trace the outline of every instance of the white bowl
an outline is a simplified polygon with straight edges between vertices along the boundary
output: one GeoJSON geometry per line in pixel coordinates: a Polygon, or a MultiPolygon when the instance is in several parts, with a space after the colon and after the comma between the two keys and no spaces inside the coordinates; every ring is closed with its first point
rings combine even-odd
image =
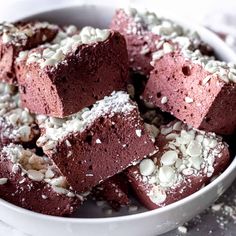
{"type": "MultiPolygon", "coordinates": [[[[215,201],[231,184],[236,176],[236,159],[234,159],[228,168],[216,179],[211,183],[199,191],[184,199],[163,208],[150,211],[140,210],[144,212],[131,215],[123,210],[117,214],[122,216],[101,218],[102,213],[98,212],[98,207],[91,203],[87,203],[81,210],[77,218],[52,217],[32,212],[16,206],[0,199],[0,219],[5,222],[24,232],[37,236],[50,236],[54,235],[61,236],[87,235],[106,236],[118,236],[122,235],[137,236],[149,236],[162,234],[173,229],[187,221],[202,211],[215,201]]],[[[79,6],[71,8],[57,9],[31,16],[30,19],[40,19],[63,24],[72,23],[82,26],[87,25],[102,27],[108,27],[111,18],[114,13],[115,7],[109,6],[90,6],[79,6]]],[[[196,29],[202,38],[213,47],[220,58],[226,61],[236,62],[236,55],[227,45],[211,32],[204,28],[197,26],[187,25],[191,28],[196,29]]]]}

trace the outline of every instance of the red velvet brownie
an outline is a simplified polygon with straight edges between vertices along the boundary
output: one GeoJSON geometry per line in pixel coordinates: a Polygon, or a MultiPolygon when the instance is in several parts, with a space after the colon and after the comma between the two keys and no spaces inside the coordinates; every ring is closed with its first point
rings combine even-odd
{"type": "Polygon", "coordinates": [[[0,24],[0,80],[9,83],[16,83],[16,80],[14,64],[15,60],[18,56],[21,51],[28,50],[46,42],[50,42],[56,35],[58,31],[58,26],[50,24],[46,22],[39,22],[18,22],[14,24],[5,22],[0,24]]]}
{"type": "Polygon", "coordinates": [[[172,21],[158,16],[154,13],[145,11],[137,10],[133,8],[124,10],[122,9],[117,10],[112,20],[111,24],[111,28],[120,32],[125,36],[127,43],[127,47],[129,56],[130,66],[134,71],[137,71],[149,77],[150,71],[154,68],[152,63],[153,59],[160,58],[164,52],[168,52],[170,50],[169,45],[176,44],[180,47],[199,48],[203,52],[207,54],[212,53],[212,49],[201,41],[199,37],[196,32],[192,32],[184,29],[184,28],[172,21]]]}
{"type": "Polygon", "coordinates": [[[210,182],[211,178],[223,172],[229,163],[229,156],[228,145],[223,142],[221,138],[213,133],[206,133],[206,132],[193,129],[179,121],[176,121],[164,126],[160,130],[160,135],[157,137],[156,142],[160,151],[151,158],[145,159],[138,165],[128,168],[127,173],[130,182],[140,201],[149,209],[153,209],[164,206],[184,198],[199,190],[206,184],[210,182]]]}
{"type": "Polygon", "coordinates": [[[236,129],[236,66],[232,64],[218,61],[211,57],[204,56],[197,50],[193,51],[186,49],[182,49],[165,54],[162,58],[155,61],[155,67],[150,76],[143,94],[144,100],[155,105],[165,111],[170,113],[179,119],[196,128],[221,134],[232,134],[236,129]],[[226,110],[231,115],[225,115],[226,110]]]}
{"type": "Polygon", "coordinates": [[[60,170],[66,177],[70,185],[79,193],[89,191],[95,186],[106,179],[120,172],[129,166],[139,161],[150,154],[156,151],[155,147],[144,127],[143,121],[140,117],[136,104],[130,99],[127,93],[120,91],[115,92],[101,100],[96,102],[91,109],[85,108],[81,111],[64,119],[55,118],[43,116],[38,116],[39,127],[42,131],[41,137],[37,140],[37,145],[43,148],[44,152],[53,160],[60,170]]]}
{"type": "Polygon", "coordinates": [[[80,205],[82,198],[74,193],[68,185],[65,178],[61,175],[59,171],[46,156],[37,156],[34,151],[29,149],[25,149],[20,145],[11,144],[2,148],[0,155],[0,197],[18,206],[41,213],[51,215],[59,216],[70,215],[80,205]]]}
{"type": "Polygon", "coordinates": [[[0,83],[0,147],[7,144],[12,143],[19,143],[23,145],[28,145],[32,143],[38,138],[39,134],[39,130],[37,125],[35,122],[34,116],[30,114],[28,110],[20,107],[19,95],[18,95],[16,87],[4,83],[0,83]]]}
{"type": "Polygon", "coordinates": [[[114,209],[118,211],[120,207],[125,206],[130,204],[130,200],[128,194],[129,187],[128,184],[127,178],[126,176],[122,174],[118,174],[106,180],[97,186],[93,189],[92,194],[95,198],[96,200],[101,201],[105,201],[114,209]]]}
{"type": "Polygon", "coordinates": [[[128,59],[125,39],[120,33],[106,29],[102,30],[89,27],[84,27],[79,34],[64,38],[53,43],[41,46],[29,52],[25,57],[18,61],[17,77],[20,88],[20,92],[23,106],[27,107],[31,112],[39,114],[44,114],[56,117],[64,117],[77,112],[86,106],[90,106],[100,99],[114,91],[125,89],[128,78],[128,59]]]}

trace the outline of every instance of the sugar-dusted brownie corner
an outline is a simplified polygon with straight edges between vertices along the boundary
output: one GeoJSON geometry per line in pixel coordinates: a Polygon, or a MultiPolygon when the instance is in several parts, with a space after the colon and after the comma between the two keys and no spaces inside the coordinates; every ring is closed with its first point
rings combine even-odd
{"type": "Polygon", "coordinates": [[[114,209],[119,211],[120,207],[129,205],[131,202],[129,196],[129,185],[127,177],[122,173],[117,175],[116,175],[104,181],[100,184],[92,189],[92,195],[97,201],[98,206],[100,202],[101,201],[105,201],[114,209]]]}
{"type": "Polygon", "coordinates": [[[236,66],[231,63],[220,62],[211,57],[203,56],[198,50],[194,51],[181,49],[183,50],[171,52],[165,55],[161,58],[155,61],[155,68],[151,73],[150,78],[147,83],[143,95],[143,99],[148,102],[153,104],[162,110],[170,113],[179,119],[196,128],[217,133],[226,135],[234,133],[236,129],[236,66]]]}
{"type": "Polygon", "coordinates": [[[156,151],[156,149],[148,133],[145,129],[143,121],[140,117],[137,106],[134,102],[130,100],[129,95],[124,91],[115,92],[101,100],[95,103],[91,109],[85,108],[81,111],[64,119],[46,117],[46,116],[38,116],[38,120],[39,126],[42,131],[41,137],[37,141],[37,145],[43,148],[44,152],[52,159],[66,178],[71,186],[79,193],[89,191],[95,186],[106,179],[122,171],[129,166],[140,161],[145,157],[156,151]]]}
{"type": "Polygon", "coordinates": [[[17,88],[12,85],[10,85],[1,82],[0,85],[0,147],[1,147],[10,143],[16,143],[28,146],[34,145],[35,147],[35,142],[39,135],[39,130],[37,125],[35,121],[35,117],[31,114],[30,114],[28,110],[24,108],[21,108],[19,99],[19,95],[17,91],[17,88]]]}
{"type": "Polygon", "coordinates": [[[118,31],[123,34],[127,42],[127,47],[129,58],[130,67],[135,71],[139,72],[149,77],[150,72],[153,68],[153,60],[162,56],[162,55],[170,50],[170,45],[175,44],[179,47],[198,48],[205,54],[212,54],[213,52],[211,48],[200,40],[200,38],[197,33],[185,29],[181,26],[171,20],[157,16],[155,13],[133,8],[127,9],[118,9],[113,17],[110,28],[118,31]]]}
{"type": "Polygon", "coordinates": [[[192,194],[200,189],[210,182],[213,177],[219,175],[228,165],[230,160],[229,156],[228,145],[223,142],[221,138],[213,133],[209,133],[202,131],[193,129],[179,121],[176,121],[164,126],[160,130],[160,134],[155,141],[159,148],[159,152],[152,157],[145,159],[138,165],[128,168],[127,173],[130,182],[140,201],[149,209],[155,209],[172,203],[182,199],[192,194]]]}
{"type": "Polygon", "coordinates": [[[37,21],[33,22],[26,22],[8,23],[4,22],[0,24],[0,80],[12,84],[16,84],[16,78],[14,64],[16,59],[22,51],[28,50],[38,46],[39,45],[44,43],[49,42],[55,37],[58,31],[58,26],[44,22],[40,22],[37,21]]]}
{"type": "Polygon", "coordinates": [[[33,150],[25,149],[20,145],[11,144],[2,148],[0,155],[0,197],[5,200],[18,206],[40,213],[58,216],[66,216],[72,214],[79,206],[82,201],[82,197],[75,194],[66,181],[66,178],[62,176],[57,168],[47,156],[38,156],[33,150]]]}
{"type": "Polygon", "coordinates": [[[59,40],[55,43],[45,45],[37,48],[31,51],[23,58],[18,63],[17,75],[21,93],[22,105],[26,107],[31,111],[38,114],[44,114],[56,117],[64,117],[77,112],[83,108],[92,105],[98,100],[109,94],[115,90],[125,90],[128,77],[128,58],[125,39],[120,33],[106,29],[102,30],[89,27],[83,27],[79,33],[59,40]]]}

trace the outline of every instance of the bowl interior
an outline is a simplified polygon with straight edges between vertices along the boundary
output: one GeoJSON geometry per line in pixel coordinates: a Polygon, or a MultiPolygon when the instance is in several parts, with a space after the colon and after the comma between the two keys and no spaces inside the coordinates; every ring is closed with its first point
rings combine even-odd
{"type": "MultiPolygon", "coordinates": [[[[116,8],[115,6],[104,6],[84,5],[82,6],[72,7],[54,10],[34,15],[23,19],[24,20],[34,19],[43,20],[59,24],[74,24],[80,27],[87,25],[103,28],[107,28],[114,13],[116,8]]],[[[178,22],[184,26],[192,29],[196,29],[204,41],[210,44],[215,50],[218,57],[226,61],[231,61],[236,62],[236,55],[231,49],[226,46],[224,42],[215,35],[206,29],[198,26],[184,23],[185,21],[178,19],[174,19],[178,22]]],[[[193,201],[200,195],[205,193],[221,183],[225,179],[227,179],[230,175],[231,177],[230,181],[235,178],[236,174],[236,161],[234,160],[231,164],[229,168],[219,177],[203,189],[192,195],[184,199],[164,208],[146,212],[138,215],[145,217],[145,214],[153,215],[154,214],[159,214],[172,208],[177,208],[189,201],[193,201]]],[[[94,202],[88,202],[82,206],[78,213],[72,216],[78,218],[94,218],[107,217],[106,213],[104,212],[102,208],[97,207],[94,202]]],[[[121,211],[112,215],[113,216],[127,216],[131,214],[127,209],[122,209],[121,211]]],[[[0,205],[3,204],[11,209],[15,208],[10,204],[5,202],[0,199],[0,205]]],[[[134,213],[140,213],[146,211],[146,209],[140,206],[139,211],[134,213]]],[[[222,190],[219,194],[214,197],[215,200],[223,192],[222,190]]],[[[21,211],[25,214],[30,211],[23,210],[21,211]]],[[[224,186],[223,190],[224,190],[229,186],[224,186]]],[[[30,214],[41,215],[36,213],[32,213],[30,214]]],[[[51,217],[51,218],[56,219],[56,217],[51,217]]],[[[47,218],[51,216],[45,216],[47,218]]],[[[16,207],[15,209],[20,210],[16,207]]],[[[208,205],[211,203],[210,201],[208,205]]]]}

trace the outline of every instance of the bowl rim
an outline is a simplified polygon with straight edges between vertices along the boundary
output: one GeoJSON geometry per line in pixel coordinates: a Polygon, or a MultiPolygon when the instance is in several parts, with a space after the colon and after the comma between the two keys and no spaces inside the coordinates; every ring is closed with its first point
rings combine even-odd
{"type": "MultiPolygon", "coordinates": [[[[26,214],[31,217],[43,220],[47,220],[56,222],[73,223],[85,223],[87,224],[116,222],[137,220],[149,217],[166,212],[172,210],[192,201],[197,198],[209,191],[221,183],[225,179],[234,171],[236,171],[236,158],[233,159],[225,171],[223,172],[215,179],[210,183],[201,189],[194,193],[180,200],[163,207],[152,210],[147,210],[147,211],[130,215],[118,216],[95,218],[84,218],[53,216],[35,212],[23,208],[15,205],[4,200],[0,198],[0,205],[11,210],[21,214],[26,214]]],[[[189,23],[185,24],[183,18],[173,18],[168,15],[165,17],[176,20],[180,24],[184,23],[184,27],[188,27],[196,29],[196,31],[202,31],[208,34],[209,36],[223,45],[226,52],[230,52],[229,58],[230,58],[236,62],[236,53],[221,39],[214,33],[208,29],[203,26],[196,24],[189,23]]],[[[56,7],[52,9],[31,14],[19,19],[16,19],[16,21],[23,20],[36,17],[42,14],[50,14],[51,12],[63,10],[72,8],[76,7],[91,6],[95,6],[95,4],[88,4],[84,3],[80,4],[73,4],[69,6],[65,7],[56,7]]],[[[104,4],[102,3],[97,6],[112,7],[112,5],[108,4],[104,4]]],[[[222,194],[218,194],[218,198],[219,196],[222,194]]]]}

